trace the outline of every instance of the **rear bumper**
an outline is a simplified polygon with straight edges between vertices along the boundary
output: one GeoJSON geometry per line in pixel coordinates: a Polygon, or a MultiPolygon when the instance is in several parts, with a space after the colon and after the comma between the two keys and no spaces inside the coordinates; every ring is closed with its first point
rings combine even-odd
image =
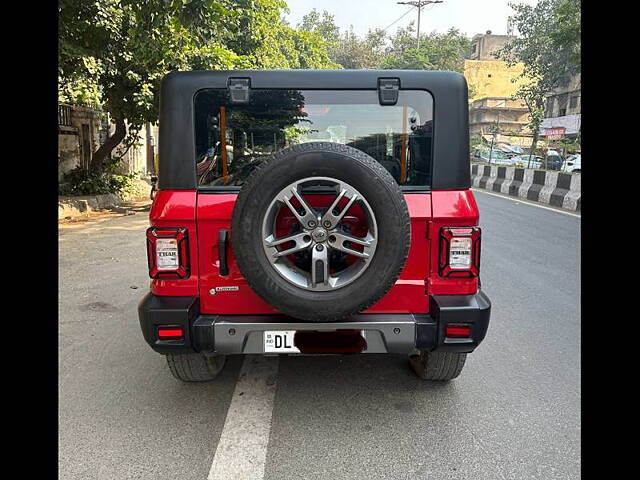
{"type": "Polygon", "coordinates": [[[339,322],[304,322],[282,315],[259,315],[253,316],[200,314],[198,297],[161,297],[148,293],[139,304],[139,318],[144,338],[155,351],[165,354],[199,352],[207,354],[263,354],[263,332],[267,330],[325,330],[348,329],[364,330],[367,347],[363,353],[411,353],[417,350],[443,350],[463,352],[471,352],[483,341],[488,328],[491,306],[490,299],[481,291],[474,295],[434,295],[430,297],[430,314],[359,314],[339,322]],[[158,326],[171,325],[181,326],[184,332],[184,338],[179,340],[159,340],[157,334],[158,326]],[[444,329],[448,323],[470,324],[471,330],[470,338],[446,338],[444,329]]]}

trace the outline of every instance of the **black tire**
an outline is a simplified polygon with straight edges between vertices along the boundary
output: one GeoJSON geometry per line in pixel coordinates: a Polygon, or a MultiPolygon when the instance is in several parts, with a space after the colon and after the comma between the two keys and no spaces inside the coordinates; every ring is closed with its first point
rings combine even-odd
{"type": "Polygon", "coordinates": [[[366,309],[382,297],[395,283],[406,261],[410,243],[410,218],[402,192],[391,174],[373,158],[361,151],[345,145],[326,142],[312,142],[286,148],[276,153],[254,170],[239,193],[234,207],[231,230],[231,242],[236,262],[251,288],[262,298],[281,312],[293,317],[308,321],[336,321],[366,309]],[[378,228],[378,241],[375,253],[367,269],[353,282],[335,290],[315,292],[295,286],[280,276],[267,260],[262,243],[262,219],[271,201],[287,185],[298,180],[315,176],[331,177],[348,183],[362,193],[374,212],[378,228]]]}
{"type": "Polygon", "coordinates": [[[451,352],[445,351],[440,352],[436,351],[431,352],[425,351],[421,351],[419,355],[411,356],[409,360],[411,366],[417,376],[424,380],[447,381],[454,379],[460,375],[466,360],[466,353],[451,352]]]}
{"type": "Polygon", "coordinates": [[[201,382],[210,381],[216,378],[224,366],[226,359],[224,355],[210,357],[197,353],[192,353],[188,354],[166,354],[167,363],[172,374],[177,379],[184,382],[201,382]]]}

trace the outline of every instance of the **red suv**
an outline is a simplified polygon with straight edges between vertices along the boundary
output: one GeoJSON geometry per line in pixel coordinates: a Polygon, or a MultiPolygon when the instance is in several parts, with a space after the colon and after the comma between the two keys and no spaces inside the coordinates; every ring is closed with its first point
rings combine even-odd
{"type": "Polygon", "coordinates": [[[139,304],[139,318],[144,338],[154,350],[166,356],[173,376],[184,381],[206,381],[216,377],[229,354],[305,354],[406,353],[415,372],[425,380],[449,380],[459,376],[467,356],[484,338],[489,324],[490,302],[479,286],[480,234],[478,209],[470,185],[467,85],[463,76],[453,72],[417,71],[281,70],[277,71],[212,71],[171,73],[163,81],[161,90],[158,189],[153,202],[146,236],[151,290],[139,304]]]}

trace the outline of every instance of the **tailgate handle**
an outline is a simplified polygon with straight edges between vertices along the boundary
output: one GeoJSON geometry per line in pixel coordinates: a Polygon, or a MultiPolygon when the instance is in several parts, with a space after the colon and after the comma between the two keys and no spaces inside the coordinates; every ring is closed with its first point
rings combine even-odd
{"type": "Polygon", "coordinates": [[[228,229],[227,231],[222,229],[218,231],[218,243],[219,265],[219,273],[221,276],[225,276],[229,274],[227,258],[228,229]]]}

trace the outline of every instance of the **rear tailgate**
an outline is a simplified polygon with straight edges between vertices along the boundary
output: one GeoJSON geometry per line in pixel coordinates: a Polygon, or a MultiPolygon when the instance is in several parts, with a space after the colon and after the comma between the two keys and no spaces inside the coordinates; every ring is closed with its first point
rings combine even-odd
{"type": "MultiPolygon", "coordinates": [[[[239,270],[234,258],[230,243],[226,249],[228,274],[223,276],[220,271],[222,250],[219,240],[219,230],[229,230],[229,243],[234,242],[230,230],[233,207],[237,194],[204,193],[199,192],[197,204],[198,256],[200,278],[199,287],[201,312],[209,314],[268,314],[276,312],[270,305],[254,293],[239,270]]],[[[425,283],[430,267],[428,224],[431,217],[431,195],[427,193],[404,194],[411,218],[411,245],[407,261],[398,281],[385,296],[365,312],[370,313],[426,313],[428,309],[428,299],[425,292],[425,283]]]]}

